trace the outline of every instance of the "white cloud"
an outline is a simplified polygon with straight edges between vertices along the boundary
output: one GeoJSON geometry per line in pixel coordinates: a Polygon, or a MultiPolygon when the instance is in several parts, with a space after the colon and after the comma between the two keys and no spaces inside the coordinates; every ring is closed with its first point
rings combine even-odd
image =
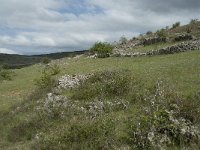
{"type": "Polygon", "coordinates": [[[9,54],[18,54],[18,52],[8,49],[4,48],[0,48],[0,53],[9,54]]]}
{"type": "MultiPolygon", "coordinates": [[[[41,51],[42,54],[44,49],[49,49],[49,51],[55,50],[61,48],[68,50],[79,50],[88,48],[93,43],[96,41],[113,41],[118,39],[123,35],[130,37],[134,36],[140,33],[143,33],[149,30],[155,30],[159,28],[164,27],[178,21],[185,23],[194,18],[198,18],[200,13],[200,9],[191,10],[195,7],[199,6],[191,6],[187,9],[185,9],[187,0],[181,3],[182,8],[178,5],[181,2],[178,0],[167,2],[163,0],[154,0],[150,2],[146,0],[78,0],[33,0],[35,1],[27,0],[1,0],[0,11],[0,26],[5,27],[9,30],[15,31],[15,34],[0,34],[0,45],[5,46],[3,47],[12,46],[14,50],[16,46],[22,47],[23,51],[29,53],[33,50],[41,51]],[[95,8],[100,8],[99,12],[94,11],[95,8]],[[168,11],[166,11],[165,5],[169,7],[168,11]],[[153,5],[153,3],[157,3],[159,5],[153,5]],[[63,9],[69,9],[68,11],[64,11],[63,9]],[[89,12],[85,12],[86,8],[89,12]],[[75,11],[79,10],[79,12],[75,11]]],[[[197,1],[196,5],[200,3],[197,1]]]]}

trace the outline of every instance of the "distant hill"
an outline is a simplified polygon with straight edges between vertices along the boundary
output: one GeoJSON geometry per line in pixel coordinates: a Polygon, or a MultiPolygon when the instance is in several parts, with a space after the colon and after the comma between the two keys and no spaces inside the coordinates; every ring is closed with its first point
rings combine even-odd
{"type": "Polygon", "coordinates": [[[0,65],[1,65],[5,64],[10,66],[10,68],[21,68],[27,66],[29,66],[40,62],[44,59],[42,58],[48,58],[54,60],[54,59],[58,59],[66,57],[73,57],[79,54],[84,54],[85,52],[85,50],[81,51],[69,52],[63,52],[47,54],[37,55],[30,55],[32,56],[26,55],[9,54],[1,54],[0,52],[0,65]]]}

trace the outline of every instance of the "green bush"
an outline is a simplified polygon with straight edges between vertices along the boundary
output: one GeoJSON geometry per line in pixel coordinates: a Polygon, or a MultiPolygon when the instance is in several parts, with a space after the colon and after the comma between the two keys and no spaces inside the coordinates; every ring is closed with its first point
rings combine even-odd
{"type": "Polygon", "coordinates": [[[39,88],[44,89],[42,88],[47,88],[54,85],[55,81],[52,77],[53,76],[49,73],[45,71],[41,74],[43,75],[38,79],[35,80],[35,86],[36,84],[39,88]]]}
{"type": "Polygon", "coordinates": [[[108,43],[97,42],[90,48],[90,52],[95,53],[96,53],[98,58],[102,58],[109,57],[112,52],[113,48],[113,46],[112,45],[108,43]]]}
{"type": "Polygon", "coordinates": [[[42,63],[44,64],[48,64],[52,61],[47,57],[44,57],[43,59],[42,57],[42,63]]]}
{"type": "Polygon", "coordinates": [[[0,72],[0,81],[5,80],[12,80],[13,74],[13,72],[9,70],[1,69],[0,72]]]}
{"type": "Polygon", "coordinates": [[[59,74],[61,71],[61,69],[58,65],[54,64],[54,65],[50,67],[51,76],[52,74],[53,76],[59,74]]]}
{"type": "Polygon", "coordinates": [[[172,29],[176,28],[180,26],[180,22],[177,22],[172,25],[172,29]]]}
{"type": "Polygon", "coordinates": [[[162,29],[156,32],[158,36],[163,38],[167,37],[167,34],[165,29],[162,29]]]}

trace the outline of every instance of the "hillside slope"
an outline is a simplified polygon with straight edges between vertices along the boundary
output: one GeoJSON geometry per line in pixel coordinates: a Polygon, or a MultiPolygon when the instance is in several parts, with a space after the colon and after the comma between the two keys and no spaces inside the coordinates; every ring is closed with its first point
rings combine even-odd
{"type": "MultiPolygon", "coordinates": [[[[11,150],[41,150],[92,149],[142,149],[164,149],[168,150],[175,149],[185,149],[200,150],[200,56],[199,23],[195,21],[189,25],[163,30],[130,40],[115,46],[114,54],[106,53],[105,58],[98,58],[98,53],[85,54],[74,57],[62,57],[66,55],[60,54],[47,55],[44,57],[60,58],[47,63],[40,63],[19,69],[12,69],[0,68],[0,149],[11,150]]],[[[19,63],[28,63],[27,58],[36,63],[41,56],[30,56],[30,58],[21,57],[19,63]]],[[[20,57],[17,55],[14,62],[20,57]]],[[[104,47],[104,42],[99,44],[104,47]]],[[[7,61],[12,63],[12,59],[7,61]]]]}
{"type": "MultiPolygon", "coordinates": [[[[75,99],[77,104],[84,107],[93,103],[99,107],[93,99],[100,96],[104,98],[103,102],[109,101],[111,104],[113,101],[113,110],[106,110],[106,113],[94,118],[86,118],[77,110],[70,110],[70,112],[62,112],[67,116],[59,118],[59,113],[64,108],[55,109],[56,117],[49,116],[51,113],[46,114],[41,110],[48,99],[47,94],[53,92],[51,88],[36,90],[40,87],[34,85],[36,79],[40,79],[43,75],[42,71],[46,65],[36,65],[14,71],[16,75],[12,81],[5,81],[0,84],[1,106],[0,139],[0,145],[1,149],[60,149],[79,147],[85,148],[89,146],[91,149],[97,147],[102,148],[105,146],[111,147],[126,148],[133,146],[135,143],[129,144],[128,139],[129,127],[127,125],[132,122],[127,122],[131,117],[131,120],[137,120],[138,112],[142,115],[140,111],[140,107],[145,105],[142,99],[148,95],[147,91],[152,92],[158,81],[162,81],[164,85],[173,91],[172,95],[178,95],[198,106],[199,100],[196,96],[200,89],[200,61],[200,51],[192,51],[173,55],[135,58],[117,58],[95,59],[91,59],[83,56],[79,58],[57,60],[52,62],[52,65],[57,64],[62,71],[53,78],[57,79],[66,74],[70,75],[77,74],[81,74],[85,75],[91,73],[101,72],[106,81],[96,83],[96,77],[80,88],[70,89],[63,90],[59,95],[66,96],[73,101],[75,99]],[[102,94],[95,92],[95,89],[90,82],[99,87],[98,91],[103,87],[114,92],[114,95],[111,92],[107,93],[102,89],[102,94]],[[117,87],[117,93],[121,90],[126,94],[119,93],[119,96],[115,96],[116,92],[109,88],[109,83],[117,87]],[[134,85],[132,90],[129,91],[121,85],[128,85],[127,81],[134,85]],[[117,100],[120,105],[115,105],[113,100],[117,100]],[[112,76],[113,72],[117,72],[117,76],[112,76]],[[117,77],[117,84],[109,81],[114,81],[117,77]],[[106,72],[110,72],[108,76],[102,72],[106,72]],[[80,138],[78,144],[75,138],[80,138]],[[93,138],[94,134],[99,139],[93,138]],[[66,139],[65,135],[71,139],[66,139]],[[124,137],[128,138],[124,141],[124,137]],[[39,137],[38,142],[36,137],[39,137]],[[125,74],[128,78],[124,77],[125,74]]],[[[194,106],[186,106],[195,110],[194,106]]],[[[168,95],[167,99],[174,97],[168,95]]],[[[199,149],[196,146],[194,148],[199,149]]]]}

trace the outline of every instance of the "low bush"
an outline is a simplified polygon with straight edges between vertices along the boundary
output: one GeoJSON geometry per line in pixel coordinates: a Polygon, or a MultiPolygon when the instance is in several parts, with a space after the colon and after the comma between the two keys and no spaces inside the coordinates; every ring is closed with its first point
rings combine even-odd
{"type": "Polygon", "coordinates": [[[11,70],[3,69],[1,69],[0,72],[0,81],[5,80],[12,80],[12,78],[14,74],[11,70]]]}
{"type": "Polygon", "coordinates": [[[172,29],[179,27],[180,27],[180,22],[177,22],[172,25],[172,29]]]}
{"type": "Polygon", "coordinates": [[[102,58],[109,57],[112,52],[113,48],[113,46],[112,45],[108,43],[97,42],[90,48],[90,52],[92,53],[96,53],[98,58],[102,58]]]}
{"type": "Polygon", "coordinates": [[[44,57],[43,59],[42,57],[42,63],[44,64],[48,64],[52,61],[47,57],[44,57]]]}
{"type": "Polygon", "coordinates": [[[45,71],[41,74],[43,75],[38,79],[35,80],[35,85],[37,85],[40,89],[47,88],[54,85],[55,84],[55,80],[53,79],[52,75],[45,71]]]}
{"type": "Polygon", "coordinates": [[[52,76],[59,74],[61,71],[60,67],[58,67],[60,66],[55,64],[51,66],[50,67],[50,72],[52,76]]]}

